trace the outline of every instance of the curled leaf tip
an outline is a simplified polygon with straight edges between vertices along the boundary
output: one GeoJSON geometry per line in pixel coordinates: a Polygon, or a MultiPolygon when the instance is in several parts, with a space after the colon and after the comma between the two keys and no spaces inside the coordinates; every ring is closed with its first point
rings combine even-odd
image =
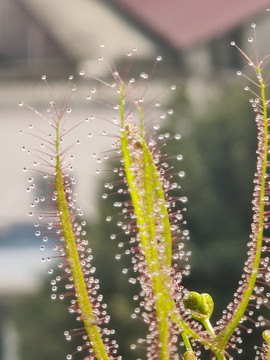
{"type": "Polygon", "coordinates": [[[195,320],[200,321],[204,321],[208,320],[211,316],[214,307],[214,303],[212,298],[209,294],[205,293],[200,294],[196,292],[192,291],[191,291],[184,297],[183,301],[185,308],[191,312],[191,315],[195,320]]]}
{"type": "Polygon", "coordinates": [[[263,330],[262,336],[264,340],[268,343],[270,343],[270,330],[268,329],[264,331],[263,330]]]}

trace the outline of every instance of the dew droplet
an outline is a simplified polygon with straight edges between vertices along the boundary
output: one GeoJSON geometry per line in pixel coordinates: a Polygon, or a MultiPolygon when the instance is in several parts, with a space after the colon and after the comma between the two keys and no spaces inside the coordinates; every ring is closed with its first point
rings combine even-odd
{"type": "Polygon", "coordinates": [[[140,75],[141,78],[144,79],[148,79],[148,74],[144,72],[143,71],[140,75]]]}
{"type": "Polygon", "coordinates": [[[44,82],[46,79],[46,75],[42,75],[41,78],[44,82]]]}
{"type": "Polygon", "coordinates": [[[181,179],[182,178],[185,176],[185,172],[184,171],[180,171],[179,173],[178,171],[178,175],[181,179]]]}
{"type": "Polygon", "coordinates": [[[176,214],[175,217],[177,220],[182,220],[183,219],[183,215],[181,214],[176,214]]]}
{"type": "Polygon", "coordinates": [[[23,101],[21,101],[17,104],[21,107],[24,105],[23,101]]]}

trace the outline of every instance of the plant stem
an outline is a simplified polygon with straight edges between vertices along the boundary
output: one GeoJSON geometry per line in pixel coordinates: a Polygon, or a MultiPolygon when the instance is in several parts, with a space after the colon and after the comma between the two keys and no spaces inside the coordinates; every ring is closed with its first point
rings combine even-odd
{"type": "Polygon", "coordinates": [[[219,360],[226,360],[226,358],[224,354],[224,353],[220,354],[216,354],[216,359],[219,360]]]}
{"type": "MultiPolygon", "coordinates": [[[[122,156],[128,186],[136,219],[139,235],[140,242],[148,271],[149,271],[155,304],[156,318],[159,335],[159,360],[167,360],[170,358],[169,339],[170,323],[172,320],[184,335],[184,343],[191,349],[188,337],[196,339],[209,348],[214,352],[213,338],[203,338],[190,328],[188,324],[183,320],[178,310],[171,294],[170,287],[171,248],[171,236],[170,223],[166,205],[165,197],[158,171],[154,162],[150,151],[147,146],[144,136],[143,119],[143,113],[141,107],[139,107],[140,122],[140,135],[135,132],[133,125],[131,133],[129,126],[125,121],[124,100],[124,86],[121,82],[120,89],[121,146],[122,156]],[[156,224],[160,225],[156,228],[156,224]]],[[[209,324],[205,325],[212,336],[213,330],[209,324]]]]}
{"type": "Polygon", "coordinates": [[[215,335],[215,333],[213,328],[209,320],[210,319],[207,319],[203,321],[202,322],[206,329],[211,335],[215,335]]]}
{"type": "Polygon", "coordinates": [[[183,331],[181,334],[183,341],[187,351],[192,350],[192,348],[188,337],[187,334],[183,331]]]}
{"type": "Polygon", "coordinates": [[[62,233],[66,247],[66,254],[74,283],[78,304],[87,334],[94,350],[95,355],[98,360],[109,360],[109,358],[106,351],[97,325],[95,325],[97,319],[93,311],[89,298],[87,289],[76,246],[76,240],[74,236],[65,191],[61,167],[61,163],[59,149],[59,132],[60,118],[57,119],[56,134],[56,140],[55,144],[56,152],[55,183],[55,187],[57,198],[57,208],[59,216],[62,233]]]}
{"type": "Polygon", "coordinates": [[[252,252],[255,255],[252,268],[250,271],[250,278],[244,289],[241,301],[239,303],[231,319],[225,327],[219,334],[217,338],[218,347],[224,350],[228,341],[242,318],[245,312],[254,288],[256,281],[260,263],[264,228],[264,217],[265,195],[265,190],[267,170],[268,139],[267,109],[265,91],[265,86],[263,81],[260,66],[256,68],[261,90],[261,94],[263,114],[263,127],[264,131],[263,136],[263,148],[261,154],[258,155],[258,162],[260,166],[257,166],[257,172],[261,168],[259,176],[260,186],[259,212],[257,221],[255,224],[257,232],[256,246],[252,252]]]}

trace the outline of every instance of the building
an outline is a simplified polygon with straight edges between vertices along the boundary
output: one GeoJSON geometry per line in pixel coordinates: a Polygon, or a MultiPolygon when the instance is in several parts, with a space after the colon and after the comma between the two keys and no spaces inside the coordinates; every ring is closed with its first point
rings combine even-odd
{"type": "MultiPolygon", "coordinates": [[[[196,63],[196,58],[209,60],[209,66],[234,66],[238,63],[228,45],[231,39],[242,42],[243,28],[253,21],[261,22],[267,18],[266,10],[269,0],[254,1],[250,0],[224,1],[203,0],[196,3],[176,0],[163,1],[159,0],[137,1],[117,0],[60,0],[56,2],[51,0],[2,0],[0,6],[0,77],[36,76],[42,68],[47,68],[54,76],[69,72],[74,68],[88,68],[95,72],[96,60],[100,55],[99,43],[105,44],[110,58],[115,60],[136,46],[139,50],[137,56],[141,58],[149,58],[161,53],[170,61],[177,65],[188,65],[189,61],[196,63]]],[[[205,60],[201,65],[207,65],[205,60]]]]}

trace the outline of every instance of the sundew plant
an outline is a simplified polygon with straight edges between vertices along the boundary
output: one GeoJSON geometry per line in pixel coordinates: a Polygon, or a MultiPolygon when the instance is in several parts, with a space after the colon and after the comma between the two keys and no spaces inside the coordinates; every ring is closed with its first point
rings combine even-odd
{"type": "MultiPolygon", "coordinates": [[[[108,106],[115,111],[116,116],[108,120],[115,128],[115,134],[106,134],[113,139],[113,144],[103,158],[118,161],[118,166],[111,169],[119,176],[115,182],[105,184],[106,191],[103,196],[110,202],[110,193],[118,194],[119,199],[115,204],[123,220],[116,222],[120,232],[117,236],[120,242],[125,241],[125,253],[130,255],[130,269],[123,269],[123,273],[128,272],[129,282],[138,284],[140,289],[133,299],[136,303],[133,317],[142,319],[147,327],[147,334],[138,334],[137,344],[130,344],[135,352],[137,346],[145,349],[145,358],[154,360],[215,358],[221,360],[238,358],[241,353],[242,333],[251,331],[253,327],[261,327],[262,340],[254,352],[254,359],[270,359],[270,323],[261,307],[269,308],[270,259],[269,255],[270,193],[269,126],[267,89],[269,77],[265,67],[270,56],[259,61],[256,54],[251,59],[232,42],[246,60],[254,75],[238,72],[249,83],[244,87],[251,95],[250,103],[254,109],[258,133],[257,163],[252,204],[253,216],[246,260],[241,278],[231,301],[215,323],[211,319],[214,306],[214,294],[198,293],[183,286],[183,280],[190,272],[188,243],[189,235],[184,218],[187,198],[179,192],[181,179],[184,175],[183,171],[172,169],[163,148],[167,141],[178,141],[182,136],[160,132],[154,108],[155,102],[148,102],[144,93],[138,97],[137,85],[149,81],[151,76],[143,72],[136,79],[110,68],[111,80],[99,79],[81,72],[90,82],[91,99],[101,99],[95,86],[105,87],[101,104],[108,106]],[[108,91],[112,93],[108,98],[108,91]]],[[[76,335],[81,338],[81,344],[65,359],[105,360],[122,359],[121,348],[114,338],[115,333],[110,324],[110,319],[92,263],[91,242],[86,241],[85,220],[80,220],[82,213],[76,202],[73,186],[75,182],[70,163],[70,150],[73,144],[66,141],[68,135],[79,126],[88,126],[88,121],[99,121],[93,116],[78,123],[73,123],[69,100],[74,88],[70,77],[70,87],[60,107],[51,99],[47,113],[37,113],[37,122],[41,121],[42,125],[36,124],[29,131],[41,144],[41,148],[35,149],[22,148],[35,157],[34,170],[43,187],[42,196],[36,197],[31,206],[39,206],[35,224],[37,236],[42,236],[45,243],[54,250],[53,258],[60,260],[58,265],[62,273],[51,280],[53,298],[70,298],[69,312],[74,313],[78,322],[78,328],[64,332],[67,340],[76,335]]],[[[36,188],[31,176],[29,190],[36,188]]],[[[183,156],[175,154],[176,159],[181,160],[183,156]]],[[[105,221],[114,221],[110,216],[105,221]]],[[[29,215],[35,215],[34,209],[29,215]]]]}

